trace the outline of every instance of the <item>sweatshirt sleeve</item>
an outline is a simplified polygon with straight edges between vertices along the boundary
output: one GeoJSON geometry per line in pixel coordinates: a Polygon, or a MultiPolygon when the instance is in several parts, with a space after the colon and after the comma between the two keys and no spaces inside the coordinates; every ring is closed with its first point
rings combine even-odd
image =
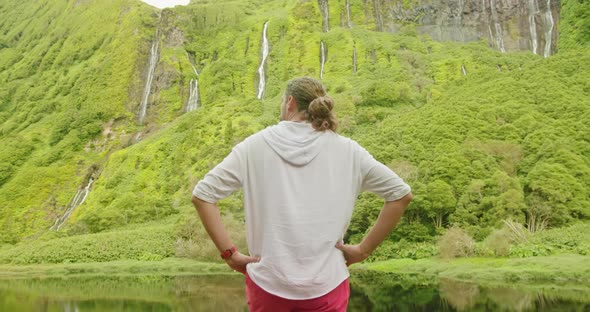
{"type": "Polygon", "coordinates": [[[192,194],[196,197],[206,202],[215,203],[227,197],[237,190],[242,186],[243,176],[243,166],[244,162],[242,162],[243,156],[239,145],[233,148],[231,153],[220,163],[208,173],[205,176],[194,188],[192,194]]]}
{"type": "Polygon", "coordinates": [[[388,202],[400,199],[412,191],[411,190],[410,186],[403,181],[398,175],[389,168],[376,160],[374,158],[370,153],[363,148],[359,146],[360,150],[360,166],[362,179],[361,190],[373,192],[388,202]]]}

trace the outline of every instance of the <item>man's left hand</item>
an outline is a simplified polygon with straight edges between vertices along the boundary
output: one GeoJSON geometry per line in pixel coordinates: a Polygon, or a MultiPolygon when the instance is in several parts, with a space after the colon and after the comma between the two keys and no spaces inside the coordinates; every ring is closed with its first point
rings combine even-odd
{"type": "Polygon", "coordinates": [[[241,254],[240,252],[235,252],[231,257],[225,260],[228,265],[234,270],[239,272],[243,274],[246,274],[246,265],[250,263],[255,263],[260,261],[260,258],[253,257],[241,254]]]}

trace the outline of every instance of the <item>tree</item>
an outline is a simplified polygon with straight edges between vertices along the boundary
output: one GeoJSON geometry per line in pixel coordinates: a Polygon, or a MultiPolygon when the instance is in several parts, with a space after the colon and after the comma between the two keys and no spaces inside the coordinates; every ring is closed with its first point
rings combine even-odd
{"type": "Polygon", "coordinates": [[[443,224],[443,219],[454,211],[456,206],[456,199],[452,187],[442,180],[436,180],[427,184],[427,198],[430,203],[429,207],[426,207],[428,217],[432,219],[435,227],[440,228],[443,224]]]}
{"type": "Polygon", "coordinates": [[[527,215],[527,224],[531,231],[549,224],[557,226],[566,222],[570,219],[569,210],[573,210],[576,201],[572,200],[580,195],[585,196],[585,189],[576,178],[573,177],[563,165],[543,162],[539,162],[535,166],[529,173],[525,180],[525,190],[527,193],[527,202],[528,206],[527,215]]]}

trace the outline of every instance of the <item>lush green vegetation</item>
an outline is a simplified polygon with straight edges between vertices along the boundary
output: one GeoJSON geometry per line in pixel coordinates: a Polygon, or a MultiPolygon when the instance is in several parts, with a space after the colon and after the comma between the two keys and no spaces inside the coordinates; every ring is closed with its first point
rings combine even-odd
{"type": "Polygon", "coordinates": [[[561,16],[562,20],[560,24],[560,38],[559,47],[563,50],[574,50],[582,48],[588,48],[590,43],[590,2],[579,0],[562,0],[561,16]]]}
{"type": "Polygon", "coordinates": [[[163,276],[197,275],[210,274],[220,275],[229,274],[240,274],[234,272],[226,265],[221,263],[199,262],[183,258],[168,258],[163,260],[153,261],[123,260],[107,262],[74,263],[60,264],[26,265],[0,265],[0,276],[3,280],[10,279],[39,278],[39,277],[50,278],[76,277],[109,276],[136,276],[140,275],[163,276]]]}
{"type": "MultiPolygon", "coordinates": [[[[546,59],[528,52],[504,54],[490,49],[483,41],[467,44],[435,42],[417,33],[413,25],[405,25],[398,34],[375,32],[373,21],[364,21],[362,3],[352,2],[353,29],[343,28],[333,17],[329,33],[322,33],[317,1],[202,1],[160,12],[138,1],[70,1],[58,3],[10,1],[0,4],[0,140],[5,148],[0,151],[0,263],[50,263],[111,261],[119,259],[154,260],[177,256],[206,260],[215,258],[215,249],[203,242],[204,232],[195,218],[189,195],[195,183],[227,154],[235,143],[278,120],[278,104],[286,81],[298,75],[319,76],[320,40],[328,46],[324,82],[337,104],[341,133],[358,141],[378,159],[392,168],[412,186],[415,197],[399,227],[371,259],[425,258],[440,254],[435,239],[454,225],[475,241],[470,255],[519,257],[573,253],[587,255],[590,212],[590,77],[587,4],[573,0],[563,1],[559,53],[546,59]],[[150,45],[155,37],[160,43],[160,55],[145,125],[137,125],[136,114],[143,90],[150,45]],[[255,100],[262,26],[267,20],[271,48],[267,73],[267,87],[262,101],[255,100]],[[48,230],[90,176],[98,177],[85,203],[76,209],[60,233],[48,230]],[[191,62],[197,66],[203,107],[185,115],[189,79],[196,78],[191,62]],[[526,240],[514,241],[499,232],[509,219],[528,231],[526,240]],[[352,54],[358,55],[358,71],[353,73],[352,54]]],[[[380,211],[382,201],[369,193],[360,195],[346,240],[358,243],[380,211]]],[[[235,240],[244,247],[240,193],[220,203],[227,222],[233,222],[235,240]]],[[[343,6],[330,6],[332,16],[342,16],[343,6]]]]}
{"type": "Polygon", "coordinates": [[[106,122],[113,119],[132,119],[136,103],[129,93],[134,91],[134,84],[140,84],[139,67],[143,67],[140,56],[146,54],[145,39],[149,38],[154,20],[148,7],[129,0],[107,2],[63,1],[39,1],[35,2],[3,1],[0,5],[0,126],[0,139],[4,147],[0,154],[0,242],[16,242],[25,237],[36,237],[47,229],[73,197],[92,164],[102,164],[105,152],[122,142],[111,142],[99,148],[94,145],[104,145],[100,135],[106,122]]]}
{"type": "Polygon", "coordinates": [[[381,272],[387,272],[410,276],[425,276],[437,279],[445,278],[483,283],[511,283],[534,284],[545,283],[575,285],[588,285],[590,281],[590,270],[587,265],[590,257],[577,255],[561,255],[557,256],[543,256],[525,259],[493,258],[464,258],[446,261],[439,261],[431,259],[421,259],[417,260],[407,259],[396,259],[360,265],[360,269],[366,269],[381,272]]]}

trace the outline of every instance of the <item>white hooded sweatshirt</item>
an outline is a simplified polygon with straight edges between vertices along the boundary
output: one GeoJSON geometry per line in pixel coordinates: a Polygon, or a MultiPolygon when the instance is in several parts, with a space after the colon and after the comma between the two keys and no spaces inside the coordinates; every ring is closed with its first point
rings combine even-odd
{"type": "Polygon", "coordinates": [[[355,141],[330,131],[315,131],[309,123],[283,121],[249,137],[234,147],[230,154],[195,186],[193,195],[206,202],[215,203],[243,186],[247,239],[249,254],[261,258],[260,262],[247,264],[247,273],[255,284],[270,293],[288,299],[310,299],[322,296],[335,288],[349,276],[342,252],[335,248],[336,243],[341,241],[350,221],[357,196],[362,190],[371,191],[388,201],[393,201],[401,198],[410,192],[410,187],[390,169],[377,161],[355,141]]]}

